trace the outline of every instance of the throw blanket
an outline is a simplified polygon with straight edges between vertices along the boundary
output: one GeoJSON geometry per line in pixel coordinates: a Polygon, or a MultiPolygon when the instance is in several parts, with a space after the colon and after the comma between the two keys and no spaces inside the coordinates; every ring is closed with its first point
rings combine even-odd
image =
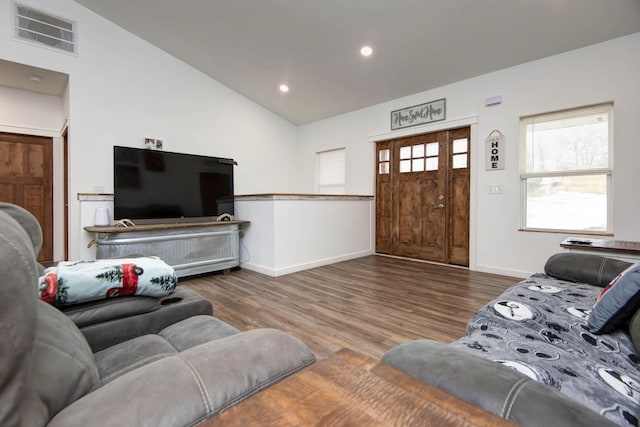
{"type": "Polygon", "coordinates": [[[51,267],[45,270],[43,275],[39,280],[39,293],[42,300],[58,306],[73,304],[126,295],[141,295],[153,297],[161,297],[171,294],[175,289],[177,282],[177,277],[172,267],[156,257],[140,257],[136,258],[112,259],[72,262],[60,262],[57,267],[51,267]]]}
{"type": "Polygon", "coordinates": [[[467,325],[467,335],[451,345],[466,349],[479,356],[501,363],[551,387],[621,425],[638,425],[637,415],[640,404],[640,360],[626,331],[619,330],[611,334],[597,335],[590,333],[586,320],[602,288],[582,283],[573,283],[559,280],[543,274],[538,274],[510,288],[475,314],[467,325]]]}

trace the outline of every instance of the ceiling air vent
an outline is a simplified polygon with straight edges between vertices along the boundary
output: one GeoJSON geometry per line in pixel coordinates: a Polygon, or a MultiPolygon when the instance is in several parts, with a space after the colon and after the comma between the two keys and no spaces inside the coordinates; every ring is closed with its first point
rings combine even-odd
{"type": "Polygon", "coordinates": [[[14,31],[15,38],[71,53],[76,53],[76,44],[75,23],[14,2],[14,31]]]}

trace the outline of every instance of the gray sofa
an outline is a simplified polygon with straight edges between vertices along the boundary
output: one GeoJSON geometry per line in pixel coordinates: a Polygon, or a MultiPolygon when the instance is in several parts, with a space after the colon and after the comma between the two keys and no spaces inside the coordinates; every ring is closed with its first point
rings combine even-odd
{"type": "MultiPolygon", "coordinates": [[[[195,315],[213,315],[213,308],[211,303],[189,288],[178,286],[171,295],[161,298],[156,298],[141,296],[125,296],[59,307],[80,329],[94,352],[147,333],[157,333],[164,328],[179,321],[195,315]]],[[[42,245],[42,231],[36,218],[25,209],[17,205],[0,201],[0,211],[7,213],[21,225],[28,235],[36,254],[38,254],[42,245]]],[[[38,264],[39,275],[43,275],[44,267],[38,264]]]]}
{"type": "Polygon", "coordinates": [[[640,358],[634,344],[640,348],[640,310],[631,320],[628,327],[600,335],[593,334],[587,325],[588,316],[602,288],[631,264],[590,254],[563,253],[551,256],[545,267],[545,274],[537,274],[511,287],[476,313],[468,323],[466,336],[448,345],[425,339],[402,344],[388,351],[382,358],[383,362],[498,415],[526,426],[584,426],[637,425],[640,400],[640,358]]]}
{"type": "Polygon", "coordinates": [[[264,328],[241,333],[213,316],[197,315],[162,328],[158,332],[140,335],[94,352],[78,327],[70,318],[55,307],[39,300],[37,289],[39,270],[35,249],[39,245],[26,230],[34,224],[21,224],[0,208],[0,320],[0,426],[73,426],[90,425],[113,426],[187,426],[194,425],[314,362],[314,355],[300,340],[280,331],[264,328]]]}

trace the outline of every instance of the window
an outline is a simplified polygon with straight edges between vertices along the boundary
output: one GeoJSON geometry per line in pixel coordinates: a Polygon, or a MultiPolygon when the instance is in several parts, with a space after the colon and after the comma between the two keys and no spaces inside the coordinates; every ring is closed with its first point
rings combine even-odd
{"type": "Polygon", "coordinates": [[[434,171],[438,169],[439,144],[436,142],[431,143],[421,144],[400,147],[400,173],[434,171]]]}
{"type": "Polygon", "coordinates": [[[611,232],[610,208],[611,204],[610,189],[612,170],[611,164],[612,132],[612,103],[520,118],[521,187],[523,204],[522,223],[524,229],[576,232],[602,234],[611,232]]]}
{"type": "Polygon", "coordinates": [[[316,187],[317,194],[345,194],[346,175],[345,170],[345,148],[319,152],[316,155],[317,160],[316,187]]]}

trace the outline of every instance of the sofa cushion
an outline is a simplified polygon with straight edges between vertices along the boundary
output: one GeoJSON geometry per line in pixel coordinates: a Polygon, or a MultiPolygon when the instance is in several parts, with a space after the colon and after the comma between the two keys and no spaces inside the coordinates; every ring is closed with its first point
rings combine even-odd
{"type": "Polygon", "coordinates": [[[588,254],[571,252],[566,252],[553,255],[547,260],[544,268],[547,275],[563,280],[586,283],[596,286],[603,287],[607,286],[615,277],[631,265],[631,263],[615,259],[592,254],[588,254]]]}
{"type": "Polygon", "coordinates": [[[2,273],[2,282],[0,289],[0,426],[11,426],[26,425],[22,420],[22,407],[27,397],[28,390],[26,386],[31,369],[32,349],[35,336],[36,312],[36,285],[38,270],[32,241],[18,222],[8,214],[0,210],[0,269],[2,273]]]}
{"type": "Polygon", "coordinates": [[[198,315],[183,320],[164,329],[157,334],[144,335],[118,344],[95,353],[95,358],[103,385],[135,369],[163,358],[171,356],[190,348],[238,333],[239,331],[222,321],[212,316],[198,315]]]}
{"type": "Polygon", "coordinates": [[[37,425],[43,425],[58,412],[78,399],[101,385],[97,367],[90,347],[74,323],[57,309],[41,301],[37,301],[37,315],[36,336],[34,346],[34,356],[29,385],[34,394],[29,405],[29,414],[37,425]]]}
{"type": "Polygon", "coordinates": [[[315,356],[301,341],[283,332],[270,329],[258,329],[237,334],[197,346],[173,356],[167,357],[129,372],[74,403],[58,414],[47,426],[56,427],[95,425],[97,419],[103,427],[135,426],[139,427],[178,426],[194,425],[314,362],[315,356]]]}
{"type": "Polygon", "coordinates": [[[219,319],[209,316],[200,315],[191,317],[168,327],[159,332],[159,335],[165,339],[178,351],[182,351],[210,341],[212,341],[238,333],[240,331],[219,319]]]}
{"type": "Polygon", "coordinates": [[[151,363],[157,360],[177,354],[175,348],[160,336],[153,334],[149,334],[132,339],[113,346],[98,352],[94,354],[95,360],[98,367],[102,384],[104,385],[125,374],[140,367],[151,363]]]}
{"type": "Polygon", "coordinates": [[[5,202],[0,202],[0,211],[5,212],[20,224],[29,237],[35,254],[38,255],[42,247],[43,237],[40,225],[37,219],[27,210],[19,206],[5,202]]]}
{"type": "Polygon", "coordinates": [[[611,282],[601,293],[588,319],[588,324],[591,331],[598,334],[608,333],[617,329],[624,327],[629,320],[640,307],[640,263],[636,263],[628,268],[615,278],[611,282]]]}

